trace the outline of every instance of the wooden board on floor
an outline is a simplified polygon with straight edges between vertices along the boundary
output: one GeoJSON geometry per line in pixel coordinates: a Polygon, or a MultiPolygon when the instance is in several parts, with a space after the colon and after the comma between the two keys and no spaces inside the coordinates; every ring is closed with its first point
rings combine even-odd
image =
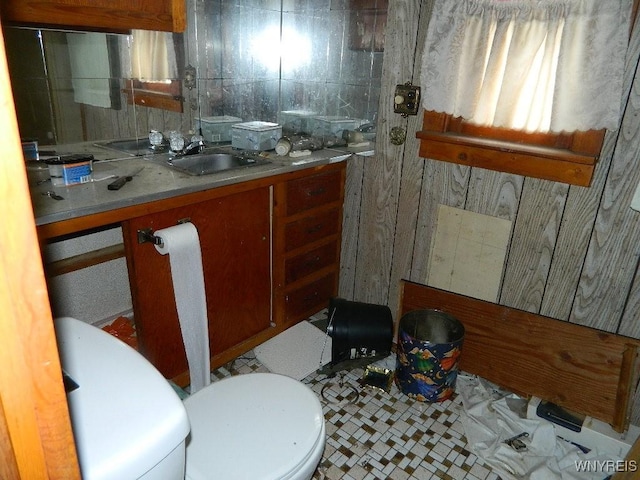
{"type": "Polygon", "coordinates": [[[535,396],[608,423],[618,432],[627,429],[630,393],[634,383],[640,341],[630,338],[510,308],[402,280],[400,316],[412,310],[436,309],[449,313],[464,324],[465,335],[459,368],[463,371],[477,375],[521,395],[535,396]]]}

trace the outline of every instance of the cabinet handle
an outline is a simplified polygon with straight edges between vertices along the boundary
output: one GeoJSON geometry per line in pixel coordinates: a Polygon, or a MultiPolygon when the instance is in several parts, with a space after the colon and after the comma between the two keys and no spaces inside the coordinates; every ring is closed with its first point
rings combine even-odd
{"type": "Polygon", "coordinates": [[[311,259],[304,263],[304,267],[306,268],[315,266],[317,264],[321,261],[321,257],[319,256],[314,257],[316,258],[311,259]]]}
{"type": "Polygon", "coordinates": [[[318,224],[306,230],[307,234],[312,234],[322,230],[323,228],[323,224],[318,224]]]}
{"type": "Polygon", "coordinates": [[[304,302],[309,302],[314,300],[318,297],[318,293],[317,291],[312,294],[305,297],[303,299],[304,302]]]}
{"type": "Polygon", "coordinates": [[[326,191],[327,190],[323,187],[319,187],[318,189],[312,190],[307,191],[307,195],[310,196],[314,196],[324,194],[326,191]]]}

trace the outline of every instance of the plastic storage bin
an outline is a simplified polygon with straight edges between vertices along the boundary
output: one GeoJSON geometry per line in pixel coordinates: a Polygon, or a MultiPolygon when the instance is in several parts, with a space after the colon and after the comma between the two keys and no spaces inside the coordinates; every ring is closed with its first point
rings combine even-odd
{"type": "Polygon", "coordinates": [[[310,133],[312,118],[318,113],[308,110],[290,110],[279,112],[278,119],[279,124],[282,125],[283,131],[291,134],[310,133]]]}
{"type": "Polygon", "coordinates": [[[458,362],[461,352],[465,330],[461,322],[446,313],[436,310],[417,310],[405,314],[400,320],[397,345],[396,382],[402,392],[420,401],[439,402],[450,398],[454,391],[458,369],[458,362]]]}
{"type": "Polygon", "coordinates": [[[217,116],[203,117],[196,122],[197,129],[201,129],[204,140],[208,142],[218,143],[227,142],[231,142],[232,138],[232,126],[242,122],[242,119],[238,117],[228,116],[217,116]]]}
{"type": "Polygon", "coordinates": [[[282,136],[282,127],[278,124],[269,122],[257,121],[236,124],[232,126],[232,147],[237,149],[258,151],[265,150],[273,150],[277,142],[282,136]]]}
{"type": "Polygon", "coordinates": [[[344,130],[354,130],[356,121],[352,118],[337,116],[316,116],[311,119],[311,133],[315,136],[332,136],[342,138],[342,134],[344,130]]]}

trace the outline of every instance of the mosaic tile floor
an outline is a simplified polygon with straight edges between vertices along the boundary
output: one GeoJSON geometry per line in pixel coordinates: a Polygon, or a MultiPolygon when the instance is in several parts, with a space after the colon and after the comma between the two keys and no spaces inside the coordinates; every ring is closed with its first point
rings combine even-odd
{"type": "MultiPolygon", "coordinates": [[[[406,396],[393,385],[389,393],[369,387],[362,387],[359,382],[364,373],[362,368],[339,372],[332,379],[315,372],[303,380],[319,397],[325,414],[327,433],[327,442],[322,461],[314,476],[314,480],[418,480],[435,479],[458,480],[500,480],[481,460],[467,449],[462,427],[457,413],[462,407],[458,399],[431,404],[418,402],[406,396]]],[[[232,375],[268,371],[250,352],[212,372],[213,381],[232,375]]],[[[309,320],[317,319],[322,316],[322,312],[309,320]]]]}

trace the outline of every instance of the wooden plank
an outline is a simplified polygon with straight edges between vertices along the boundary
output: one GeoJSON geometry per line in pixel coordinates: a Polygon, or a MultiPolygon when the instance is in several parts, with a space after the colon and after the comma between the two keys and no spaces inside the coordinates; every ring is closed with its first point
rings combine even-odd
{"type": "Polygon", "coordinates": [[[443,134],[420,131],[415,134],[421,138],[420,156],[464,165],[484,168],[582,186],[589,186],[593,175],[595,161],[590,157],[558,151],[555,157],[549,152],[545,151],[518,151],[511,144],[507,146],[493,145],[482,145],[486,140],[472,144],[458,136],[450,134],[443,134]]]}
{"type": "Polygon", "coordinates": [[[447,312],[462,322],[466,330],[460,364],[461,370],[477,375],[521,395],[533,395],[609,423],[618,431],[623,431],[628,426],[629,385],[640,345],[640,341],[553,319],[409,282],[403,282],[403,294],[400,314],[419,309],[437,309],[447,312]]]}
{"type": "MultiPolygon", "coordinates": [[[[438,206],[441,204],[457,208],[464,208],[471,171],[471,168],[454,164],[427,160],[425,163],[418,215],[418,220],[415,238],[410,279],[417,282],[426,283],[428,278],[431,246],[437,225],[438,206]]],[[[401,212],[401,216],[407,212],[401,212]]]]}
{"type": "Polygon", "coordinates": [[[0,232],[0,331],[1,346],[0,351],[0,414],[3,418],[0,422],[0,461],[7,463],[0,469],[0,475],[8,479],[79,479],[80,476],[53,326],[33,215],[6,59],[3,38],[0,32],[0,138],[4,147],[3,160],[0,164],[0,200],[3,204],[2,225],[0,232]]]}
{"type": "Polygon", "coordinates": [[[343,298],[354,298],[355,282],[355,272],[358,259],[358,244],[360,221],[361,198],[364,164],[373,159],[355,155],[347,162],[342,229],[343,233],[342,238],[340,266],[339,296],[343,298]]]}
{"type": "MultiPolygon", "coordinates": [[[[607,180],[604,188],[603,195],[581,276],[570,321],[609,331],[617,331],[625,306],[628,302],[627,295],[620,295],[621,285],[628,291],[636,274],[640,241],[640,215],[629,207],[637,185],[640,181],[640,171],[637,167],[640,148],[640,124],[637,120],[640,115],[640,86],[637,81],[626,108],[607,180]]],[[[632,325],[638,320],[635,316],[625,315],[622,325],[622,330],[633,330],[632,325]]],[[[634,295],[636,299],[640,292],[636,285],[634,295]]]]}
{"type": "Polygon", "coordinates": [[[134,28],[141,29],[181,32],[186,29],[186,13],[184,0],[162,0],[154,2],[130,2],[126,0],[68,0],[64,1],[52,0],[7,0],[2,2],[2,11],[3,21],[13,24],[21,25],[62,27],[88,30],[95,29],[122,33],[134,28]]]}
{"type": "Polygon", "coordinates": [[[515,222],[523,189],[524,177],[517,175],[478,168],[472,168],[465,208],[470,211],[515,222]]]}
{"type": "Polygon", "coordinates": [[[398,33],[386,37],[378,114],[375,161],[365,163],[365,175],[363,183],[361,221],[368,228],[359,230],[359,239],[360,267],[356,272],[356,298],[361,301],[377,303],[386,303],[389,297],[391,270],[393,259],[393,252],[389,246],[393,245],[398,211],[398,203],[404,146],[392,145],[389,141],[391,128],[401,128],[406,131],[408,121],[393,112],[393,103],[389,100],[394,97],[395,85],[404,83],[411,78],[416,46],[417,24],[421,2],[409,2],[405,0],[391,0],[388,11],[387,24],[387,31],[393,31],[398,33]]]}
{"type": "Polygon", "coordinates": [[[47,276],[52,277],[68,273],[124,257],[125,253],[124,244],[113,245],[89,252],[77,255],[49,263],[45,267],[47,276]]]}
{"type": "Polygon", "coordinates": [[[531,312],[539,312],[553,253],[568,187],[564,184],[528,178],[524,182],[522,198],[514,228],[505,271],[500,299],[501,304],[531,312]]]}
{"type": "MultiPolygon", "coordinates": [[[[398,203],[398,212],[404,213],[397,216],[393,241],[393,261],[391,265],[388,300],[387,304],[392,312],[396,312],[399,304],[399,293],[400,279],[410,277],[418,219],[420,203],[424,178],[425,161],[416,156],[414,152],[419,149],[419,143],[414,135],[407,135],[402,155],[398,160],[402,165],[398,203]]],[[[428,24],[433,6],[433,1],[420,2],[419,10],[408,21],[397,26],[402,31],[401,35],[416,41],[413,70],[412,74],[405,78],[415,84],[420,84],[421,60],[425,42],[428,24]]],[[[420,123],[421,115],[407,117],[406,126],[408,132],[413,132],[421,128],[420,123]]],[[[418,6],[410,3],[409,8],[414,8],[418,6]]]]}
{"type": "MultiPolygon", "coordinates": [[[[640,316],[640,271],[636,269],[626,303],[618,329],[618,333],[639,338],[640,336],[640,324],[637,320],[640,316]]],[[[627,75],[625,79],[630,83],[634,81],[633,87],[634,91],[631,96],[637,104],[640,88],[637,83],[640,81],[637,77],[636,70],[629,67],[632,62],[637,62],[640,55],[640,23],[636,22],[627,58],[627,71],[631,70],[635,75],[631,74],[627,75]]],[[[640,425],[640,390],[637,396],[638,409],[636,411],[636,419],[640,425]]],[[[638,212],[628,211],[636,218],[640,215],[638,212]]],[[[634,1],[634,7],[637,11],[638,2],[634,1]]],[[[637,114],[637,109],[633,109],[633,113],[637,114]]],[[[637,165],[633,167],[637,170],[637,165]]],[[[619,145],[622,149],[623,144],[619,145]]]]}

